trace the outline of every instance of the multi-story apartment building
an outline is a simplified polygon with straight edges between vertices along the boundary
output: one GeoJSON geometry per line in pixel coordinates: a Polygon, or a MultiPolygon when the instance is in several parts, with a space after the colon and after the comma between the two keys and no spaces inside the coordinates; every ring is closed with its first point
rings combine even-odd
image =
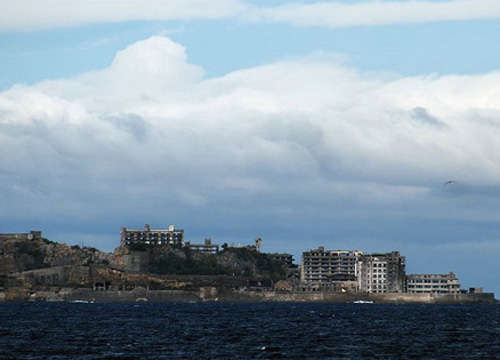
{"type": "Polygon", "coordinates": [[[174,225],[169,225],[167,229],[152,229],[149,224],[146,224],[144,229],[129,229],[125,227],[121,227],[121,244],[124,245],[138,244],[147,245],[164,245],[176,247],[182,247],[184,244],[184,230],[180,229],[176,229],[174,225]]]}
{"type": "Polygon", "coordinates": [[[406,276],[406,288],[408,293],[422,293],[445,294],[456,294],[460,292],[460,284],[454,273],[450,272],[449,274],[410,274],[406,276]]]}
{"type": "Polygon", "coordinates": [[[300,279],[304,284],[311,285],[315,284],[324,285],[337,281],[351,281],[356,280],[357,268],[357,260],[362,255],[362,251],[336,250],[325,250],[324,247],[320,247],[303,253],[302,259],[300,279]]]}
{"type": "Polygon", "coordinates": [[[361,251],[341,250],[324,250],[324,247],[317,248],[303,253],[300,275],[301,282],[307,288],[314,288],[333,289],[337,288],[336,283],[343,283],[342,287],[347,284],[351,287],[355,282],[358,291],[373,293],[405,292],[405,257],[401,256],[399,252],[395,251],[389,253],[371,254],[365,254],[361,251]]]}
{"type": "Polygon", "coordinates": [[[405,292],[405,257],[400,255],[396,250],[390,253],[374,254],[367,254],[360,257],[358,261],[358,268],[357,278],[360,291],[372,293],[405,292]]]}

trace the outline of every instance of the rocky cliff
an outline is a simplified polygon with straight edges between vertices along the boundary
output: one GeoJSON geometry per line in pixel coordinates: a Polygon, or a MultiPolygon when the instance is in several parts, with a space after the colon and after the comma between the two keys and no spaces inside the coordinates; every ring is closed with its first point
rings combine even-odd
{"type": "Polygon", "coordinates": [[[258,252],[254,250],[243,248],[227,248],[216,254],[209,254],[193,251],[187,248],[177,249],[156,247],[146,250],[147,254],[144,258],[149,264],[148,270],[153,273],[158,274],[197,275],[224,275],[236,277],[251,278],[263,278],[271,280],[283,279],[286,275],[287,267],[273,259],[270,255],[258,252]]]}
{"type": "Polygon", "coordinates": [[[75,266],[97,264],[102,265],[109,265],[113,256],[93,248],[73,246],[52,242],[46,239],[36,239],[30,240],[11,238],[7,238],[0,241],[0,276],[8,274],[37,269],[68,265],[73,265],[75,266]]]}
{"type": "Polygon", "coordinates": [[[147,247],[139,248],[120,246],[112,253],[105,253],[93,248],[73,246],[52,242],[43,238],[33,239],[5,238],[0,239],[0,288],[18,286],[33,289],[53,286],[64,287],[100,287],[122,289],[144,286],[161,289],[192,288],[203,286],[212,286],[228,288],[242,286],[252,279],[277,280],[286,276],[286,268],[266,254],[261,254],[254,250],[230,248],[215,254],[207,254],[194,251],[187,248],[176,249],[169,247],[147,247]]]}

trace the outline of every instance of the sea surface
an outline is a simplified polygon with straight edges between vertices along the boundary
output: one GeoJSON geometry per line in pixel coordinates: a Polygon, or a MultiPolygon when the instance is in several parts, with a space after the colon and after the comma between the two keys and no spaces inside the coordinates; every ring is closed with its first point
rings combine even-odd
{"type": "Polygon", "coordinates": [[[121,304],[50,303],[0,303],[0,359],[280,359],[500,359],[500,305],[408,305],[259,303],[253,304],[203,303],[121,304]]]}

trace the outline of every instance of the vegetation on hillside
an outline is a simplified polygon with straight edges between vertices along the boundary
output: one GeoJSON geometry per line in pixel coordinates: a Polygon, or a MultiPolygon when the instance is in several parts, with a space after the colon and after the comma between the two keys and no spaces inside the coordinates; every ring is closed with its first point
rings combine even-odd
{"type": "Polygon", "coordinates": [[[144,258],[145,263],[144,270],[158,275],[221,275],[233,278],[253,278],[275,280],[286,278],[287,268],[267,254],[258,252],[254,249],[248,248],[235,248],[223,246],[221,251],[215,254],[207,254],[192,250],[187,247],[180,248],[164,247],[154,247],[143,244],[124,247],[122,252],[118,251],[111,255],[103,253],[94,248],[82,247],[75,245],[71,246],[56,243],[43,239],[38,240],[11,240],[0,243],[0,275],[57,266],[65,266],[69,265],[82,266],[96,265],[100,266],[120,268],[124,266],[128,252],[149,252],[144,258]]]}
{"type": "Polygon", "coordinates": [[[150,269],[152,273],[161,274],[197,275],[199,274],[208,275],[227,275],[231,274],[231,269],[220,264],[217,260],[216,255],[208,254],[204,254],[201,256],[195,256],[191,250],[187,248],[183,248],[182,253],[171,251],[161,254],[160,256],[153,259],[150,264],[150,269]]]}
{"type": "Polygon", "coordinates": [[[282,279],[286,274],[286,270],[281,263],[274,260],[266,254],[260,253],[254,250],[243,248],[226,248],[217,254],[203,254],[194,252],[187,248],[180,250],[175,250],[163,251],[159,255],[151,257],[150,266],[150,272],[158,274],[199,275],[224,275],[248,277],[257,276],[272,279],[282,279]]]}
{"type": "Polygon", "coordinates": [[[35,242],[27,241],[20,242],[15,242],[15,259],[17,263],[19,263],[23,271],[36,269],[48,267],[49,265],[45,264],[44,259],[44,254],[39,244],[35,242]]]}

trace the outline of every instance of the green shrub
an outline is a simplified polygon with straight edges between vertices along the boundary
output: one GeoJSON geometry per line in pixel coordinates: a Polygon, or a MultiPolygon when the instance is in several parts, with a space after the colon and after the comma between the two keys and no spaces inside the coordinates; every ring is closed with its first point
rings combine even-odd
{"type": "Polygon", "coordinates": [[[196,259],[193,256],[192,251],[184,248],[185,258],[179,256],[172,252],[170,252],[161,256],[157,259],[151,261],[150,268],[153,273],[162,274],[194,275],[219,275],[232,273],[226,268],[218,263],[215,255],[206,255],[200,258],[196,259]]]}

